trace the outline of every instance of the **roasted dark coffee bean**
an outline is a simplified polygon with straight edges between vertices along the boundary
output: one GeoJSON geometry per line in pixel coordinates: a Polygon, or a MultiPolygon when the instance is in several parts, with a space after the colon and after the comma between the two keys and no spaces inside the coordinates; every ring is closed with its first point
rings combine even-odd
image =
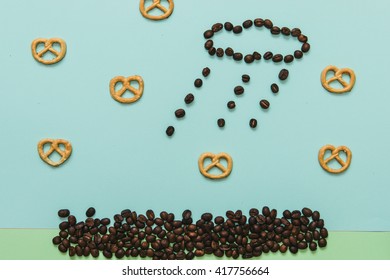
{"type": "Polygon", "coordinates": [[[166,130],[166,134],[169,136],[172,136],[173,135],[175,130],[173,126],[168,126],[166,130]]]}
{"type": "Polygon", "coordinates": [[[308,40],[307,36],[306,36],[302,34],[301,33],[298,37],[298,41],[304,43],[306,43],[308,40]]]}
{"type": "Polygon", "coordinates": [[[58,216],[62,218],[65,218],[69,216],[70,215],[70,211],[67,209],[62,209],[58,211],[58,216]]]}
{"type": "Polygon", "coordinates": [[[216,216],[214,220],[215,224],[219,225],[224,223],[224,218],[221,216],[216,216]]]}
{"type": "Polygon", "coordinates": [[[312,214],[312,217],[313,221],[318,221],[320,218],[320,213],[318,211],[314,211],[312,214]]]}
{"type": "Polygon", "coordinates": [[[319,231],[315,230],[313,232],[313,239],[315,240],[319,240],[321,237],[319,231]]]}
{"type": "Polygon", "coordinates": [[[215,47],[211,47],[208,51],[209,55],[214,56],[216,53],[216,48],[215,47]]]}
{"type": "Polygon", "coordinates": [[[202,74],[204,77],[210,76],[209,75],[211,71],[210,68],[206,67],[204,69],[203,67],[202,74]]]}
{"type": "Polygon", "coordinates": [[[269,101],[268,101],[264,99],[259,102],[259,103],[261,107],[261,108],[266,109],[268,109],[270,105],[269,101]]]}
{"type": "Polygon", "coordinates": [[[67,248],[62,244],[61,244],[58,246],[58,250],[63,253],[66,253],[67,252],[67,248]]]}
{"type": "Polygon", "coordinates": [[[280,80],[285,80],[287,79],[289,75],[289,71],[286,69],[282,69],[279,73],[278,77],[279,77],[280,80]]]}
{"type": "Polygon", "coordinates": [[[269,60],[272,59],[273,55],[273,53],[269,51],[265,53],[264,53],[263,57],[265,60],[269,60]]]}
{"type": "Polygon", "coordinates": [[[60,236],[57,236],[52,239],[52,243],[55,245],[59,245],[60,244],[62,240],[60,236]]]}
{"type": "Polygon", "coordinates": [[[117,214],[115,215],[114,216],[114,221],[118,223],[121,223],[124,219],[121,215],[117,214]]]}
{"type": "Polygon", "coordinates": [[[204,45],[204,46],[206,50],[210,50],[213,46],[213,41],[211,40],[207,40],[204,45]]]}
{"type": "Polygon", "coordinates": [[[303,53],[307,53],[310,49],[310,44],[308,43],[304,43],[301,48],[301,50],[303,53]]]}
{"type": "Polygon", "coordinates": [[[291,36],[296,37],[297,37],[301,34],[301,30],[298,28],[293,28],[291,31],[291,36]]]}
{"type": "Polygon", "coordinates": [[[321,248],[326,247],[327,243],[326,239],[322,238],[318,240],[318,246],[321,248]]]}
{"type": "Polygon", "coordinates": [[[261,58],[261,54],[255,51],[256,52],[252,52],[254,53],[252,54],[254,59],[256,60],[260,60],[261,58]]]}
{"type": "Polygon", "coordinates": [[[211,30],[215,33],[220,31],[221,29],[222,31],[223,25],[222,23],[216,23],[212,26],[211,30]]]}
{"type": "Polygon", "coordinates": [[[129,209],[125,209],[121,211],[121,215],[123,218],[127,218],[131,216],[131,210],[129,209]]]}
{"type": "Polygon", "coordinates": [[[289,249],[292,254],[296,254],[298,251],[298,247],[294,246],[290,246],[289,249]]]}
{"type": "Polygon", "coordinates": [[[183,109],[177,109],[175,112],[175,116],[178,118],[183,118],[185,115],[185,110],[183,109]]]}
{"type": "Polygon", "coordinates": [[[75,247],[70,247],[69,250],[69,256],[72,257],[76,255],[76,251],[75,247]]]}
{"type": "Polygon", "coordinates": [[[279,88],[277,84],[275,83],[273,83],[270,88],[272,89],[270,90],[274,93],[278,93],[279,92],[279,88]]]}
{"type": "Polygon", "coordinates": [[[294,56],[292,55],[287,55],[284,57],[284,61],[285,63],[289,63],[293,62],[294,58],[294,56]]]}
{"type": "Polygon", "coordinates": [[[264,20],[260,18],[256,18],[254,21],[254,25],[257,27],[262,27],[264,24],[264,20]]]}
{"type": "Polygon", "coordinates": [[[230,109],[234,109],[236,106],[235,102],[234,101],[230,101],[227,103],[227,107],[230,109]]]}
{"type": "Polygon", "coordinates": [[[273,26],[273,24],[271,20],[267,19],[265,19],[264,22],[264,26],[269,29],[271,29],[273,26]]]}
{"type": "Polygon", "coordinates": [[[270,207],[264,206],[262,209],[262,213],[265,217],[269,217],[271,213],[270,209],[268,208],[270,207]]]}
{"type": "Polygon", "coordinates": [[[236,25],[238,26],[234,26],[233,31],[233,33],[237,34],[241,33],[243,29],[242,26],[236,25]]]}
{"type": "Polygon", "coordinates": [[[146,211],[146,215],[147,219],[151,220],[155,219],[155,215],[154,211],[149,209],[149,210],[146,211]]]}
{"type": "Polygon", "coordinates": [[[183,219],[190,219],[192,215],[192,212],[191,211],[187,209],[188,210],[183,211],[182,216],[183,219]]]}
{"type": "Polygon", "coordinates": [[[213,37],[214,33],[212,30],[208,30],[203,33],[205,34],[203,34],[205,39],[209,39],[209,38],[213,37]]]}
{"type": "Polygon", "coordinates": [[[188,94],[187,94],[184,100],[185,103],[188,104],[192,103],[194,100],[194,95],[190,93],[188,94]]]}
{"type": "Polygon", "coordinates": [[[302,212],[304,216],[309,218],[310,217],[311,217],[313,213],[312,210],[306,207],[302,209],[302,212]]]}
{"type": "Polygon", "coordinates": [[[283,55],[279,54],[275,54],[272,59],[273,62],[277,63],[283,61],[283,55]]]}
{"type": "Polygon", "coordinates": [[[253,118],[251,120],[250,118],[249,125],[251,128],[256,128],[257,126],[257,120],[253,118]]]}
{"type": "Polygon", "coordinates": [[[68,222],[70,226],[74,226],[77,222],[77,220],[75,216],[73,215],[69,215],[68,218],[68,222]]]}
{"type": "Polygon", "coordinates": [[[314,242],[310,242],[309,247],[310,250],[312,251],[316,251],[317,249],[317,244],[314,242]]]}
{"type": "Polygon", "coordinates": [[[270,31],[271,33],[271,34],[275,35],[279,35],[281,32],[280,28],[276,26],[273,26],[270,31]]]}
{"type": "Polygon", "coordinates": [[[291,30],[287,27],[283,27],[281,30],[281,33],[286,36],[289,36],[291,34],[291,30]]]}
{"type": "Polygon", "coordinates": [[[283,244],[283,245],[280,246],[279,251],[282,253],[286,253],[288,249],[288,247],[287,246],[283,244]]]}
{"type": "Polygon", "coordinates": [[[250,62],[251,64],[254,60],[254,59],[253,55],[248,54],[244,57],[244,61],[249,64],[250,62]]]}
{"type": "Polygon", "coordinates": [[[199,78],[194,81],[194,85],[196,88],[200,88],[203,84],[203,81],[199,78]]]}
{"type": "Polygon", "coordinates": [[[247,29],[251,27],[253,25],[253,21],[251,20],[247,20],[242,23],[243,28],[247,29]]]}
{"type": "Polygon", "coordinates": [[[246,74],[242,75],[242,80],[244,83],[248,83],[250,80],[250,76],[246,74]]]}
{"type": "Polygon", "coordinates": [[[290,219],[291,217],[291,212],[289,210],[285,210],[283,213],[283,217],[287,219],[290,219]]]}
{"type": "Polygon", "coordinates": [[[66,221],[62,222],[59,224],[59,229],[61,230],[65,230],[69,228],[69,222],[64,222],[66,221]]]}
{"type": "Polygon", "coordinates": [[[297,59],[301,59],[303,56],[303,55],[302,51],[298,50],[297,49],[294,53],[294,57],[297,59]]]}
{"type": "Polygon", "coordinates": [[[300,249],[303,250],[307,248],[308,246],[306,242],[299,242],[297,246],[299,250],[300,249]]]}
{"type": "Polygon", "coordinates": [[[216,53],[217,57],[221,57],[219,58],[223,57],[224,53],[224,50],[221,48],[217,48],[216,53]]]}
{"type": "Polygon", "coordinates": [[[225,120],[222,118],[221,118],[217,120],[217,125],[222,128],[223,127],[225,126],[225,120]]]}
{"type": "Polygon", "coordinates": [[[233,59],[237,61],[241,61],[243,58],[243,57],[242,53],[241,53],[237,52],[239,53],[234,53],[233,55],[233,59]]]}
{"type": "Polygon", "coordinates": [[[244,88],[241,86],[236,86],[234,89],[234,93],[237,95],[242,95],[244,92],[244,88]]]}
{"type": "Polygon", "coordinates": [[[226,56],[233,56],[234,52],[235,51],[231,48],[229,47],[225,49],[225,52],[226,56]]]}
{"type": "Polygon", "coordinates": [[[229,22],[225,22],[224,27],[226,31],[232,31],[233,29],[233,24],[229,22]]]}
{"type": "Polygon", "coordinates": [[[320,232],[320,236],[323,238],[327,238],[328,236],[328,230],[325,228],[321,228],[320,232]]]}

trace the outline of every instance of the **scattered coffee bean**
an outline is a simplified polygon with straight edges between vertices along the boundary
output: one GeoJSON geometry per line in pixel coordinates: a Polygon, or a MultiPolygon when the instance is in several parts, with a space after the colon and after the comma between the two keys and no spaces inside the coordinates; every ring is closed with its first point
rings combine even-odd
{"type": "Polygon", "coordinates": [[[70,211],[67,209],[62,209],[58,211],[58,216],[62,218],[65,218],[69,216],[70,215],[70,211]]]}
{"type": "Polygon", "coordinates": [[[256,18],[254,21],[254,25],[257,27],[262,27],[264,24],[264,20],[260,18],[256,18]]]}
{"type": "Polygon", "coordinates": [[[218,119],[217,123],[220,128],[221,126],[221,128],[225,126],[225,120],[223,118],[219,118],[221,119],[218,119]]]}
{"type": "Polygon", "coordinates": [[[253,55],[248,54],[248,56],[247,54],[244,58],[244,61],[249,64],[250,62],[251,64],[254,60],[254,59],[253,55]]]}
{"type": "Polygon", "coordinates": [[[301,59],[303,56],[303,55],[302,51],[296,50],[294,53],[294,57],[297,59],[301,59]]]}
{"type": "Polygon", "coordinates": [[[304,53],[308,52],[310,49],[310,44],[308,43],[304,43],[301,48],[301,51],[304,53]]]}
{"type": "Polygon", "coordinates": [[[273,62],[277,63],[283,61],[283,55],[279,54],[275,54],[272,59],[273,62]]]}
{"type": "Polygon", "coordinates": [[[175,116],[178,118],[183,118],[185,115],[185,110],[183,109],[177,109],[175,112],[175,116]]]}
{"type": "Polygon", "coordinates": [[[86,215],[87,217],[91,217],[95,215],[96,211],[95,212],[95,208],[91,207],[86,210],[86,215]]]}
{"type": "Polygon", "coordinates": [[[197,88],[199,88],[203,85],[203,81],[202,80],[198,78],[198,80],[197,78],[194,82],[194,86],[197,88]]]}
{"type": "Polygon", "coordinates": [[[242,75],[242,80],[244,83],[248,83],[250,80],[250,76],[246,74],[242,75]]]}
{"type": "Polygon", "coordinates": [[[286,36],[290,36],[291,32],[289,28],[288,27],[284,27],[281,29],[281,33],[286,36]]]}
{"type": "Polygon", "coordinates": [[[264,22],[264,26],[269,29],[271,29],[273,26],[273,24],[271,20],[267,19],[265,19],[264,22]]]}
{"type": "Polygon", "coordinates": [[[215,33],[220,31],[221,29],[222,31],[223,25],[222,23],[216,23],[212,26],[211,30],[215,33]]]}
{"type": "Polygon", "coordinates": [[[175,130],[173,126],[168,126],[167,130],[166,128],[166,133],[168,136],[172,136],[173,135],[175,130]]]}
{"type": "Polygon", "coordinates": [[[215,47],[211,47],[208,51],[209,55],[213,56],[214,55],[216,54],[216,48],[215,47]]]}
{"type": "Polygon", "coordinates": [[[280,28],[276,26],[273,26],[271,29],[271,34],[275,35],[279,35],[281,32],[280,28]]]}
{"type": "Polygon", "coordinates": [[[261,58],[261,54],[255,51],[254,53],[253,51],[253,56],[255,60],[260,60],[261,58]]]}
{"type": "Polygon", "coordinates": [[[217,57],[221,57],[220,58],[224,56],[224,50],[221,48],[217,48],[216,53],[217,57]]]}
{"type": "Polygon", "coordinates": [[[236,25],[238,26],[234,26],[233,31],[234,34],[238,34],[242,32],[243,29],[242,26],[236,25]]]}
{"type": "Polygon", "coordinates": [[[270,105],[270,103],[266,100],[264,99],[259,102],[259,103],[261,107],[261,108],[266,109],[268,109],[270,105]]]}
{"type": "Polygon", "coordinates": [[[213,46],[213,41],[212,40],[208,40],[206,41],[204,46],[206,50],[210,50],[213,46]]]}
{"type": "Polygon", "coordinates": [[[227,107],[230,109],[234,109],[236,106],[235,102],[234,101],[230,101],[227,103],[227,107]]]}
{"type": "Polygon", "coordinates": [[[294,60],[294,56],[292,55],[286,55],[284,58],[284,62],[286,63],[290,63],[294,60]]]}
{"type": "Polygon", "coordinates": [[[301,33],[298,37],[298,41],[304,43],[306,43],[308,40],[307,36],[306,36],[302,34],[301,33]]]}
{"type": "Polygon", "coordinates": [[[188,94],[187,94],[184,100],[186,104],[189,104],[193,102],[194,100],[194,95],[190,93],[188,94]]]}
{"type": "Polygon", "coordinates": [[[234,52],[235,51],[231,48],[229,47],[225,49],[225,52],[226,56],[233,56],[234,52]]]}
{"type": "Polygon", "coordinates": [[[264,53],[263,57],[265,60],[269,60],[272,59],[273,55],[273,53],[269,51],[265,53],[264,53]]]}
{"type": "Polygon", "coordinates": [[[234,53],[233,55],[233,59],[236,61],[240,61],[244,58],[243,57],[242,53],[234,53]]]}
{"type": "Polygon", "coordinates": [[[203,33],[205,34],[203,34],[205,39],[209,39],[209,38],[213,37],[214,33],[212,30],[208,30],[203,33]]]}
{"type": "Polygon", "coordinates": [[[296,37],[297,37],[301,34],[301,30],[298,28],[293,28],[291,31],[291,36],[296,37]]]}
{"type": "Polygon", "coordinates": [[[243,22],[242,26],[246,29],[250,28],[253,24],[253,21],[251,20],[247,20],[243,22]]]}
{"type": "Polygon", "coordinates": [[[202,75],[205,77],[209,76],[210,72],[211,72],[210,68],[206,67],[202,70],[202,75]]]}
{"type": "Polygon", "coordinates": [[[224,27],[226,31],[232,31],[233,29],[233,24],[229,22],[225,22],[224,27]]]}
{"type": "Polygon", "coordinates": [[[244,88],[241,86],[236,86],[234,89],[234,93],[237,95],[242,95],[244,92],[244,88]]]}
{"type": "Polygon", "coordinates": [[[250,120],[249,124],[251,128],[256,128],[257,126],[257,120],[253,118],[251,119],[250,120]]]}
{"type": "Polygon", "coordinates": [[[278,77],[279,77],[280,80],[285,80],[287,79],[289,75],[289,71],[286,69],[282,69],[279,73],[278,77]]]}

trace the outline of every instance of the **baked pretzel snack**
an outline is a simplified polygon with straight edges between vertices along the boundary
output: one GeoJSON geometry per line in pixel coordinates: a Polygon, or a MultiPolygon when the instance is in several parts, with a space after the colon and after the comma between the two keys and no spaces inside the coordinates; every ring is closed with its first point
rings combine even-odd
{"type": "Polygon", "coordinates": [[[54,38],[48,39],[42,38],[38,38],[33,41],[31,45],[32,54],[35,60],[36,60],[41,63],[48,65],[56,63],[62,60],[64,57],[66,53],[66,44],[64,40],[60,38],[54,38]],[[56,56],[54,59],[50,60],[44,60],[43,55],[49,51],[56,56]],[[55,50],[52,45],[57,42],[60,46],[60,51],[55,50]],[[40,50],[42,51],[37,52],[37,46],[40,44],[44,44],[44,49],[40,50]]]}
{"type": "Polygon", "coordinates": [[[318,155],[318,159],[320,164],[322,168],[328,172],[333,173],[340,173],[346,170],[350,165],[352,157],[352,153],[348,147],[344,146],[340,146],[336,148],[334,146],[330,145],[325,145],[325,146],[321,148],[318,155]],[[337,169],[333,169],[328,166],[328,163],[333,159],[337,160],[337,161],[341,166],[341,168],[337,169]],[[345,162],[341,159],[339,155],[341,151],[345,152],[346,156],[346,162],[345,162]],[[331,151],[331,156],[324,160],[324,156],[327,150],[331,151]]]}
{"type": "Polygon", "coordinates": [[[232,158],[227,153],[223,153],[215,154],[208,152],[206,152],[201,155],[198,161],[198,163],[199,169],[202,175],[208,178],[213,179],[220,179],[229,176],[232,170],[232,164],[233,166],[232,158]],[[222,173],[218,175],[216,175],[208,173],[213,167],[216,167],[222,171],[222,173]],[[206,158],[210,158],[212,162],[208,166],[204,167],[204,162],[206,158]],[[220,159],[225,159],[227,162],[227,167],[226,167],[220,163],[220,159]]]}
{"type": "Polygon", "coordinates": [[[323,70],[321,74],[321,82],[324,88],[328,91],[334,93],[343,93],[351,91],[355,83],[356,79],[355,73],[352,69],[346,68],[339,69],[336,66],[330,65],[323,70]],[[336,88],[333,88],[330,84],[335,81],[337,81],[344,87],[340,89],[336,88]],[[329,71],[335,72],[334,73],[334,77],[330,78],[327,81],[326,76],[329,71]],[[345,81],[342,77],[343,73],[349,75],[350,79],[349,83],[345,81]]]}
{"type": "Polygon", "coordinates": [[[140,3],[140,11],[142,15],[146,18],[153,20],[161,20],[169,17],[172,13],[174,8],[174,4],[173,0],[167,0],[168,4],[169,2],[169,6],[170,7],[166,8],[162,5],[161,4],[161,0],[153,0],[153,4],[147,7],[145,7],[145,0],[141,0],[140,3]],[[149,12],[154,9],[158,8],[160,11],[164,13],[161,15],[150,15],[149,12]]]}
{"type": "Polygon", "coordinates": [[[60,165],[66,161],[70,156],[72,151],[72,147],[70,142],[66,140],[60,139],[42,139],[38,144],[38,151],[39,155],[43,161],[50,165],[54,167],[56,167],[60,165]],[[53,152],[57,152],[61,157],[61,159],[57,162],[52,161],[49,157],[53,152]],[[50,149],[46,152],[44,152],[44,145],[47,145],[45,144],[50,144],[50,149]],[[59,147],[60,143],[64,145],[64,150],[63,150],[59,147]]]}
{"type": "Polygon", "coordinates": [[[110,93],[112,97],[112,98],[121,103],[131,103],[135,102],[139,99],[140,99],[143,93],[144,87],[144,82],[142,78],[142,77],[136,75],[125,78],[127,77],[120,76],[114,77],[110,82],[110,93]],[[125,98],[121,96],[128,90],[135,95],[134,96],[129,98],[125,98]],[[123,84],[122,88],[117,91],[115,91],[115,87],[118,82],[120,82],[123,84]],[[131,81],[135,81],[139,84],[139,88],[137,89],[131,86],[131,81]]]}

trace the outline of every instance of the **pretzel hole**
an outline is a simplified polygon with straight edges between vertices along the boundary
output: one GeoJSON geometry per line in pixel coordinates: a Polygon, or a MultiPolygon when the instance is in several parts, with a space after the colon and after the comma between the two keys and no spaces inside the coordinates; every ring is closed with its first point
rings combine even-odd
{"type": "MultiPolygon", "coordinates": [[[[335,159],[333,159],[327,163],[328,167],[332,168],[333,169],[339,169],[343,166],[335,159]]],[[[344,162],[347,162],[347,156],[345,152],[344,151],[340,151],[339,154],[340,159],[344,162]]],[[[332,155],[330,150],[325,153],[324,159],[328,158],[332,155]]]]}
{"type": "MultiPolygon", "coordinates": [[[[56,162],[60,161],[62,157],[58,152],[54,151],[47,157],[51,160],[51,161],[56,162]]],[[[51,143],[45,143],[43,147],[43,152],[46,153],[48,152],[51,146],[51,143]]],[[[59,148],[62,150],[65,150],[65,146],[63,144],[59,144],[59,148]]]]}
{"type": "MultiPolygon", "coordinates": [[[[148,13],[150,15],[159,16],[165,14],[164,12],[157,7],[154,7],[156,8],[150,10],[148,13]]],[[[159,4],[162,6],[167,10],[169,10],[169,2],[166,0],[161,0],[159,4]]],[[[144,6],[146,9],[152,5],[153,5],[154,1],[152,0],[146,0],[145,2],[145,6],[144,6]]]]}
{"type": "MultiPolygon", "coordinates": [[[[224,172],[217,167],[215,166],[206,172],[209,174],[214,175],[219,175],[224,172]]],[[[219,158],[219,163],[222,165],[227,169],[227,163],[226,159],[221,158],[220,160],[219,158]]],[[[212,162],[210,158],[206,158],[204,162],[204,166],[206,167],[209,166],[212,162]]]]}
{"type": "Polygon", "coordinates": [[[114,88],[116,92],[120,90],[121,88],[122,90],[123,84],[121,81],[119,81],[115,84],[114,88]]]}
{"type": "Polygon", "coordinates": [[[48,51],[46,52],[42,55],[42,59],[47,60],[45,61],[50,61],[58,57],[51,52],[52,51],[48,51]]]}

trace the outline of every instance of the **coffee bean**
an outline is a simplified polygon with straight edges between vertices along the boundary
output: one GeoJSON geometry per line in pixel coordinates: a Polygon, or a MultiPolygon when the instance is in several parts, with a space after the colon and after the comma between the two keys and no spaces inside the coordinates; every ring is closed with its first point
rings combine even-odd
{"type": "Polygon", "coordinates": [[[272,59],[273,62],[277,63],[283,61],[283,55],[279,54],[275,54],[272,59]]]}
{"type": "Polygon", "coordinates": [[[318,211],[314,211],[312,214],[312,217],[313,221],[318,221],[320,218],[320,213],[318,211]]]}
{"type": "Polygon", "coordinates": [[[202,70],[202,75],[205,77],[209,76],[210,72],[211,72],[210,68],[206,67],[202,70]]]}
{"type": "Polygon", "coordinates": [[[317,244],[314,242],[310,242],[309,249],[312,251],[316,251],[317,249],[317,244]]]}
{"type": "Polygon", "coordinates": [[[203,33],[205,34],[203,34],[205,39],[209,39],[209,38],[213,37],[214,33],[212,30],[208,30],[203,33]]]}
{"type": "Polygon", "coordinates": [[[294,57],[297,59],[301,59],[303,56],[303,55],[302,51],[298,50],[297,49],[294,53],[294,57]]]}
{"type": "Polygon", "coordinates": [[[241,61],[243,58],[243,57],[242,53],[241,53],[237,52],[239,53],[234,53],[233,55],[233,59],[237,61],[241,61]]]}
{"type": "Polygon", "coordinates": [[[242,75],[242,80],[244,83],[248,83],[250,80],[250,76],[246,74],[242,75]]]}
{"type": "Polygon", "coordinates": [[[204,46],[206,50],[210,50],[213,46],[213,41],[211,40],[207,40],[204,45],[204,46]]]}
{"type": "Polygon", "coordinates": [[[292,55],[287,55],[284,57],[284,61],[285,63],[289,63],[293,62],[294,58],[294,56],[292,55]]]}
{"type": "Polygon", "coordinates": [[[307,249],[308,246],[306,242],[299,242],[297,246],[299,250],[300,249],[302,250],[307,249]]]}
{"type": "Polygon", "coordinates": [[[234,89],[234,93],[237,95],[242,95],[244,92],[244,88],[241,86],[236,86],[234,89]]]}
{"type": "Polygon", "coordinates": [[[294,246],[290,246],[289,249],[292,254],[296,254],[298,252],[298,248],[294,246]]]}
{"type": "Polygon", "coordinates": [[[253,58],[256,60],[260,60],[261,58],[261,54],[255,51],[254,53],[253,51],[253,58]]]}
{"type": "Polygon", "coordinates": [[[197,88],[199,88],[203,85],[203,81],[202,80],[198,78],[198,80],[197,78],[194,82],[194,86],[197,88]]]}
{"type": "Polygon", "coordinates": [[[259,104],[260,104],[261,108],[266,109],[268,109],[270,105],[270,104],[267,100],[263,99],[264,100],[261,100],[259,104]]]}
{"type": "Polygon", "coordinates": [[[271,20],[267,19],[265,19],[264,22],[264,26],[269,29],[271,29],[273,26],[273,24],[271,20]]]}
{"type": "Polygon", "coordinates": [[[237,25],[238,26],[234,26],[233,31],[233,33],[238,34],[242,32],[243,28],[241,26],[237,25]]]}
{"type": "Polygon", "coordinates": [[[52,243],[55,245],[59,245],[61,242],[62,241],[60,236],[57,236],[52,239],[52,243]]]}
{"type": "Polygon", "coordinates": [[[296,37],[297,37],[301,34],[301,30],[298,28],[293,28],[291,31],[291,36],[296,37]]]}
{"type": "Polygon", "coordinates": [[[248,54],[248,56],[247,54],[244,58],[244,61],[249,64],[250,62],[251,64],[254,60],[254,59],[253,55],[248,54]]]}
{"type": "Polygon", "coordinates": [[[253,21],[251,20],[247,20],[243,22],[242,26],[246,29],[250,28],[253,24],[253,21]]]}
{"type": "Polygon", "coordinates": [[[264,24],[264,20],[260,18],[256,18],[254,21],[254,25],[257,27],[262,27],[264,24]]]}
{"type": "Polygon", "coordinates": [[[276,26],[273,26],[270,31],[271,33],[271,34],[275,35],[279,35],[281,32],[280,28],[276,26]]]}
{"type": "Polygon", "coordinates": [[[87,217],[91,217],[95,215],[96,212],[94,208],[92,207],[91,207],[87,209],[86,214],[87,217]]]}
{"type": "Polygon", "coordinates": [[[310,49],[310,44],[308,43],[304,43],[301,48],[301,50],[303,53],[307,53],[310,49]]]}
{"type": "Polygon", "coordinates": [[[210,54],[208,55],[214,56],[216,53],[216,49],[217,48],[213,47],[211,48],[210,48],[208,52],[210,54]]]}
{"type": "Polygon", "coordinates": [[[175,112],[175,116],[178,118],[183,118],[185,115],[185,110],[183,109],[177,109],[175,112]]]}
{"type": "Polygon", "coordinates": [[[253,118],[251,119],[250,120],[249,124],[251,128],[256,128],[257,126],[257,120],[253,118]]]}
{"type": "Polygon", "coordinates": [[[232,31],[233,29],[233,24],[229,22],[225,22],[224,27],[226,31],[232,31]]]}
{"type": "Polygon", "coordinates": [[[264,53],[263,57],[265,60],[269,60],[272,59],[273,55],[273,53],[269,51],[265,53],[264,53]]]}
{"type": "Polygon", "coordinates": [[[188,94],[187,94],[184,100],[186,104],[189,104],[193,102],[194,100],[194,95],[190,93],[188,94]]]}
{"type": "Polygon", "coordinates": [[[219,127],[224,127],[225,125],[225,120],[223,118],[219,118],[221,119],[218,119],[217,123],[219,127]]]}
{"type": "Polygon", "coordinates": [[[70,211],[67,209],[62,209],[58,211],[58,216],[62,218],[65,218],[69,216],[70,215],[70,211]]]}
{"type": "Polygon", "coordinates": [[[271,91],[274,93],[278,93],[279,92],[279,88],[277,84],[275,83],[274,82],[271,86],[271,91]]]}
{"type": "Polygon", "coordinates": [[[230,101],[227,103],[227,107],[230,109],[234,109],[236,106],[235,102],[234,101],[230,101]]]}
{"type": "Polygon", "coordinates": [[[281,33],[286,36],[289,36],[291,33],[290,29],[288,27],[284,27],[281,29],[281,33]]]}
{"type": "Polygon", "coordinates": [[[326,239],[322,238],[320,240],[319,238],[318,245],[320,248],[326,247],[327,243],[326,239]]]}
{"type": "Polygon", "coordinates": [[[221,57],[219,58],[223,57],[224,53],[224,50],[221,48],[217,48],[216,53],[217,57],[221,57]]]}
{"type": "Polygon", "coordinates": [[[167,137],[168,136],[172,136],[173,135],[175,130],[173,126],[168,126],[166,130],[167,137]]]}
{"type": "Polygon", "coordinates": [[[304,43],[306,43],[308,40],[307,36],[306,36],[302,34],[301,33],[298,37],[298,41],[304,43]]]}
{"type": "Polygon", "coordinates": [[[328,230],[325,228],[321,228],[320,230],[320,234],[322,238],[327,238],[328,236],[328,230]]]}
{"type": "Polygon", "coordinates": [[[233,56],[234,52],[235,51],[231,48],[229,47],[225,49],[225,54],[228,56],[233,56]]]}
{"type": "Polygon", "coordinates": [[[312,211],[312,210],[306,207],[302,209],[302,212],[304,216],[309,218],[310,217],[311,217],[313,212],[312,211]]]}
{"type": "Polygon", "coordinates": [[[220,31],[221,29],[222,31],[223,25],[222,23],[216,23],[212,26],[211,30],[215,33],[220,31]]]}
{"type": "Polygon", "coordinates": [[[285,80],[287,79],[289,75],[289,71],[286,69],[282,69],[279,73],[278,77],[279,77],[280,80],[285,80]]]}

